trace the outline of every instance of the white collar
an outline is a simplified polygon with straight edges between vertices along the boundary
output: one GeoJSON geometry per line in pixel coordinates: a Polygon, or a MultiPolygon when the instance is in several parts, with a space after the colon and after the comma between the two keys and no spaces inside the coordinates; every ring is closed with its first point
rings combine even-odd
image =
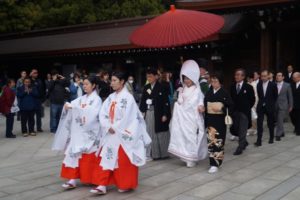
{"type": "Polygon", "coordinates": [[[283,85],[283,82],[285,81],[280,81],[282,82],[277,82],[278,85],[283,85]]]}
{"type": "Polygon", "coordinates": [[[200,78],[200,83],[207,83],[208,82],[207,79],[203,78],[201,80],[200,78]]]}
{"type": "Polygon", "coordinates": [[[219,91],[221,87],[217,89],[218,90],[213,89],[214,94],[218,92],[219,91]]]}
{"type": "Polygon", "coordinates": [[[150,84],[152,90],[155,86],[156,82],[152,83],[154,84],[150,84]]]}
{"type": "Polygon", "coordinates": [[[267,82],[263,82],[263,84],[268,84],[269,82],[269,80],[265,81],[267,82]]]}

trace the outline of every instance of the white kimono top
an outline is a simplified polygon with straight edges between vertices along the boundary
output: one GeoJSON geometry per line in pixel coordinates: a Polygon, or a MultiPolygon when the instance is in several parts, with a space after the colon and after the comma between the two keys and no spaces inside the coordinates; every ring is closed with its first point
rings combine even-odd
{"type": "Polygon", "coordinates": [[[146,156],[145,147],[151,143],[151,140],[146,130],[146,125],[143,117],[132,95],[125,88],[118,93],[115,92],[108,97],[103,104],[100,114],[101,127],[102,131],[101,144],[101,151],[100,155],[101,157],[101,161],[100,166],[102,166],[104,170],[113,170],[118,167],[118,150],[121,145],[133,165],[138,166],[143,166],[146,162],[146,156]],[[109,133],[108,131],[111,127],[115,132],[114,134],[109,133]]]}
{"type": "Polygon", "coordinates": [[[102,104],[101,99],[95,91],[89,95],[90,96],[85,95],[73,100],[70,104],[71,109],[67,110],[63,109],[60,120],[59,125],[57,130],[52,148],[54,150],[65,150],[65,157],[63,162],[66,167],[74,168],[78,167],[78,162],[81,157],[83,153],[95,153],[99,149],[101,132],[99,116],[102,104]]]}

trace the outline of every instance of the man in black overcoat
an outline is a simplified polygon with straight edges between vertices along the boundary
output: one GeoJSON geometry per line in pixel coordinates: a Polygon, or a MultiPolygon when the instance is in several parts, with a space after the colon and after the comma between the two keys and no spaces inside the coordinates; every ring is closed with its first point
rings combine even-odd
{"type": "Polygon", "coordinates": [[[235,83],[231,87],[231,97],[234,103],[233,116],[233,125],[231,129],[232,133],[239,137],[239,145],[233,155],[240,155],[246,147],[248,143],[246,139],[247,131],[251,127],[252,123],[251,114],[251,109],[255,103],[255,96],[253,87],[245,81],[246,73],[244,69],[240,68],[235,71],[235,83]]]}

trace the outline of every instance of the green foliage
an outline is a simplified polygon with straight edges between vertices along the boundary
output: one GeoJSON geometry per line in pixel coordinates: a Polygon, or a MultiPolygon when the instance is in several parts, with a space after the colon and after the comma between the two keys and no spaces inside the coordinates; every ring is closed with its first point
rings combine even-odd
{"type": "Polygon", "coordinates": [[[124,18],[127,18],[140,16],[155,15],[164,12],[164,5],[165,1],[161,0],[0,0],[0,32],[13,32],[31,30],[52,27],[88,23],[124,18]]]}

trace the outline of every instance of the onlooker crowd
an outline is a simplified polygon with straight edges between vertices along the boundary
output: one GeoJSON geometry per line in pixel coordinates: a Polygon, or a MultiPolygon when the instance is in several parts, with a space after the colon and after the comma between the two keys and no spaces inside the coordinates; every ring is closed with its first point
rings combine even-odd
{"type": "MultiPolygon", "coordinates": [[[[169,71],[159,70],[152,68],[147,69],[146,76],[146,84],[139,88],[132,74],[122,84],[128,93],[133,97],[145,119],[147,131],[152,140],[152,144],[147,147],[147,160],[167,159],[170,152],[187,163],[187,167],[193,167],[200,158],[194,151],[198,149],[186,149],[186,145],[194,146],[209,154],[210,166],[209,173],[216,173],[223,162],[227,126],[230,126],[231,140],[238,139],[238,145],[233,154],[238,155],[242,154],[248,146],[247,135],[257,135],[256,141],[254,145],[258,147],[263,145],[263,123],[266,115],[269,134],[268,143],[272,144],[276,141],[280,141],[285,136],[284,123],[289,113],[295,134],[300,136],[300,72],[294,71],[293,65],[288,65],[286,71],[272,72],[266,69],[249,73],[243,68],[236,69],[233,77],[234,81],[227,91],[223,84],[224,77],[219,73],[208,71],[207,62],[201,59],[197,63],[192,60],[184,61],[178,81],[173,82],[173,74],[169,71]],[[188,138],[192,138],[193,134],[201,134],[202,141],[208,141],[204,149],[202,144],[194,143],[188,138]],[[191,124],[184,129],[185,124],[191,124]],[[196,122],[202,120],[200,124],[196,122]],[[177,140],[182,137],[182,141],[177,140]]],[[[20,117],[23,137],[34,136],[39,132],[43,132],[42,123],[45,101],[50,105],[50,131],[56,134],[62,111],[66,102],[72,102],[80,97],[87,96],[83,81],[90,77],[86,71],[75,72],[70,79],[63,76],[55,70],[48,74],[45,81],[41,80],[37,69],[32,69],[28,77],[26,71],[21,71],[20,78],[15,82],[12,78],[7,80],[1,91],[0,102],[0,111],[6,118],[6,138],[15,138],[16,136],[13,132],[14,117],[17,112],[20,117]]],[[[103,102],[110,101],[109,97],[114,91],[109,72],[101,70],[94,78],[97,80],[93,91],[103,102]]],[[[122,105],[126,107],[126,102],[121,101],[122,105]]]]}

